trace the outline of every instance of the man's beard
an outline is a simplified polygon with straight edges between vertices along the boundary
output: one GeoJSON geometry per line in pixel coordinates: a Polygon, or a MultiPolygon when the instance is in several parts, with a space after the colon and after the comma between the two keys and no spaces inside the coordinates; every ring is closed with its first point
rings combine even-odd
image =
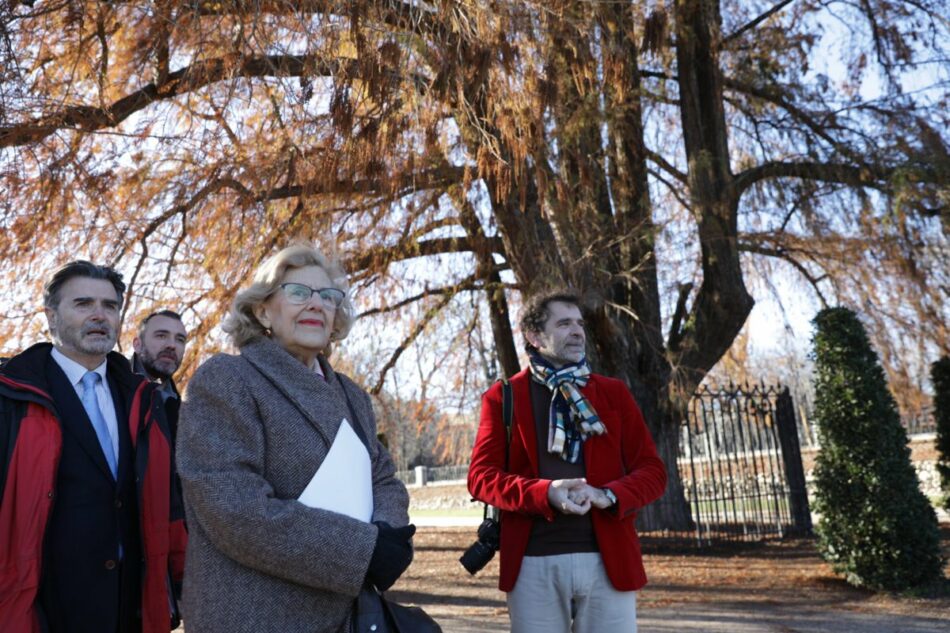
{"type": "Polygon", "coordinates": [[[54,339],[58,339],[61,346],[74,349],[83,354],[90,355],[106,355],[113,349],[116,343],[117,335],[116,330],[107,322],[92,323],[87,321],[78,330],[61,328],[57,326],[53,333],[54,339]],[[105,338],[85,339],[86,335],[93,330],[103,330],[105,338]]]}
{"type": "Polygon", "coordinates": [[[174,361],[168,358],[160,358],[161,352],[159,353],[159,357],[153,356],[146,350],[144,349],[138,354],[143,367],[149,375],[155,378],[160,378],[164,380],[170,379],[181,363],[176,359],[174,361]]]}

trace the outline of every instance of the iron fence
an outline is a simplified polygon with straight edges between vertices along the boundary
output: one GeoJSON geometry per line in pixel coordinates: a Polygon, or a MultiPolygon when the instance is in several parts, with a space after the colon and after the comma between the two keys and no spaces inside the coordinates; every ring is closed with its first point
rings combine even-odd
{"type": "MultiPolygon", "coordinates": [[[[431,467],[424,467],[424,480],[426,484],[445,482],[454,482],[465,481],[467,477],[468,465],[462,465],[431,467]]],[[[418,468],[416,469],[396,471],[396,477],[408,486],[418,485],[422,483],[419,479],[418,468]]]]}
{"type": "MultiPolygon", "coordinates": [[[[801,446],[811,448],[818,448],[820,444],[818,434],[818,427],[817,420],[814,416],[814,410],[810,399],[801,394],[796,394],[794,398],[796,405],[796,415],[801,446]]],[[[932,404],[927,404],[916,410],[906,411],[901,414],[901,423],[910,438],[917,436],[928,435],[936,432],[936,422],[932,404]]]]}
{"type": "Polygon", "coordinates": [[[906,414],[902,416],[901,421],[909,436],[932,434],[936,432],[936,424],[935,411],[933,405],[927,405],[917,411],[906,414]]]}
{"type": "Polygon", "coordinates": [[[407,486],[412,486],[416,485],[416,470],[400,470],[395,473],[396,478],[403,482],[407,486]]]}

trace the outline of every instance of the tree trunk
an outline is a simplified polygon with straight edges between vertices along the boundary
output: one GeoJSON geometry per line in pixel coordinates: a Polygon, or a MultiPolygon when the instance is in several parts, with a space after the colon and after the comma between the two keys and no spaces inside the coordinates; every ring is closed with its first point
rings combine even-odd
{"type": "Polygon", "coordinates": [[[664,349],[640,344],[629,318],[611,318],[604,312],[588,318],[588,330],[589,348],[610,349],[609,364],[620,370],[607,373],[626,382],[639,406],[666,468],[668,479],[667,490],[661,498],[641,511],[638,525],[645,530],[687,531],[693,528],[691,512],[685,496],[684,487],[677,461],[682,424],[685,418],[685,402],[679,407],[671,396],[670,381],[671,374],[664,349]]]}
{"type": "Polygon", "coordinates": [[[593,345],[598,351],[604,371],[625,380],[638,402],[667,470],[668,484],[664,496],[641,512],[639,522],[643,529],[688,530],[693,525],[677,462],[682,416],[675,413],[685,411],[673,401],[670,387],[672,372],[663,338],[655,247],[656,228],[653,223],[648,184],[648,168],[643,126],[638,41],[632,14],[625,6],[606,4],[600,7],[599,16],[603,37],[604,94],[610,175],[615,203],[614,235],[624,236],[610,252],[614,276],[607,295],[609,301],[593,320],[593,345]],[[635,318],[610,305],[626,307],[635,318]]]}
{"type": "Polygon", "coordinates": [[[455,187],[450,191],[454,201],[459,210],[460,219],[475,247],[474,252],[477,260],[476,275],[485,281],[485,289],[496,352],[501,365],[502,375],[509,378],[520,370],[520,366],[514,341],[507,299],[500,275],[495,264],[494,256],[477,214],[461,188],[455,187]]]}
{"type": "Polygon", "coordinates": [[[521,370],[510,320],[507,298],[498,273],[494,270],[490,276],[490,284],[486,289],[491,324],[497,353],[503,376],[509,378],[521,370]]]}
{"type": "Polygon", "coordinates": [[[639,513],[637,521],[637,529],[642,532],[664,530],[680,532],[694,529],[695,525],[692,519],[691,509],[685,495],[685,490],[677,459],[679,452],[680,433],[682,418],[660,411],[648,411],[641,405],[645,418],[660,419],[659,432],[653,435],[660,456],[666,466],[668,481],[666,492],[659,500],[643,508],[639,513]]]}
{"type": "Polygon", "coordinates": [[[720,18],[717,4],[698,0],[676,0],[676,46],[681,120],[688,167],[688,184],[693,215],[698,218],[703,278],[690,314],[679,330],[670,333],[669,345],[673,365],[678,368],[677,385],[685,397],[695,389],[706,374],[729,348],[751,311],[754,302],[745,287],[738,250],[738,196],[731,168],[718,53],[720,34],[720,18]]]}

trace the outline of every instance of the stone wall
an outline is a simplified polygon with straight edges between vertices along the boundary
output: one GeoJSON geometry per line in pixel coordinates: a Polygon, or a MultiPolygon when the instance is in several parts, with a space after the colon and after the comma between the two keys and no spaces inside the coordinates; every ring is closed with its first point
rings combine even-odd
{"type": "MultiPolygon", "coordinates": [[[[936,500],[941,494],[939,475],[936,468],[937,458],[936,441],[935,434],[929,433],[910,437],[909,445],[911,452],[911,459],[916,470],[922,491],[932,500],[936,500]]],[[[816,456],[819,450],[816,446],[801,449],[804,470],[810,487],[816,456]]]]}

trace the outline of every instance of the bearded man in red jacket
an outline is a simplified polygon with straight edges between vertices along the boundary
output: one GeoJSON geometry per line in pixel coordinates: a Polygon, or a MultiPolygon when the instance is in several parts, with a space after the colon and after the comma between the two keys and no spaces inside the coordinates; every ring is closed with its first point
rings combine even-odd
{"type": "Polygon", "coordinates": [[[636,592],[646,581],[635,523],[637,511],[663,495],[667,475],[636,402],[622,381],[592,373],[586,360],[584,323],[578,296],[565,291],[536,297],[525,306],[521,322],[530,366],[510,379],[514,404],[509,445],[503,418],[502,383],[497,383],[483,395],[480,424],[472,455],[467,484],[473,497],[501,509],[500,566],[499,588],[506,592],[512,633],[632,633],[636,631],[636,592]]]}
{"type": "Polygon", "coordinates": [[[60,268],[46,284],[43,301],[53,343],[38,343],[7,361],[0,371],[0,621],[4,633],[166,633],[177,625],[176,590],[182,579],[186,536],[172,463],[171,438],[157,386],[132,373],[128,360],[112,350],[116,342],[125,285],[117,271],[85,261],[74,261],[60,268]]]}

